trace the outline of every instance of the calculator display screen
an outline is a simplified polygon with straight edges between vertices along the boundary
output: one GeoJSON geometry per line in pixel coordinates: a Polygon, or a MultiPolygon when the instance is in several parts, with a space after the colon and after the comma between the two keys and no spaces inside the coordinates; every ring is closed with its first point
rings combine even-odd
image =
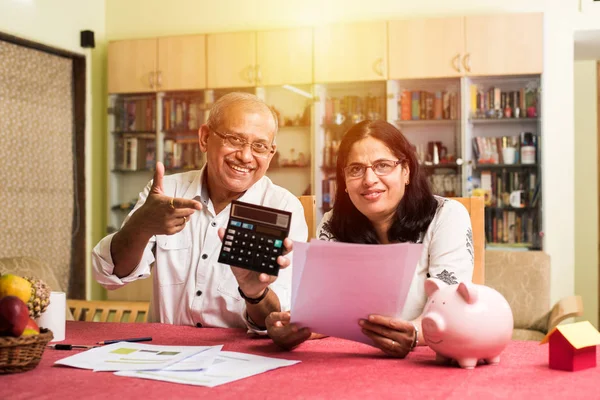
{"type": "Polygon", "coordinates": [[[238,205],[234,205],[233,215],[235,216],[252,220],[264,222],[269,223],[275,225],[277,222],[277,215],[278,214],[262,210],[258,210],[253,208],[249,208],[238,205]]]}

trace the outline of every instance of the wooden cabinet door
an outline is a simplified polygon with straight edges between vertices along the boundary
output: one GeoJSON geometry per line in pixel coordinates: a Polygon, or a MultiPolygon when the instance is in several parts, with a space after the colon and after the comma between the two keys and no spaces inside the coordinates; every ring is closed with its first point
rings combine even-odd
{"type": "Polygon", "coordinates": [[[464,53],[464,17],[450,17],[442,18],[399,20],[389,22],[389,79],[396,79],[452,77],[457,77],[463,75],[464,71],[461,64],[461,58],[464,53]]]}
{"type": "Polygon", "coordinates": [[[543,15],[538,13],[527,13],[523,14],[511,14],[483,16],[465,16],[466,53],[463,62],[467,75],[501,75],[540,74],[543,69],[543,15]]]}
{"type": "Polygon", "coordinates": [[[150,92],[156,91],[157,38],[150,39],[128,40],[110,42],[108,46],[108,93],[127,93],[150,92]]]}
{"type": "Polygon", "coordinates": [[[363,81],[383,80],[387,79],[387,26],[385,21],[333,25],[316,27],[314,33],[314,80],[319,83],[326,82],[363,81]]]}
{"type": "Polygon", "coordinates": [[[300,28],[295,29],[257,32],[257,85],[264,86],[290,84],[312,84],[313,50],[313,35],[312,28],[300,28]]]}
{"type": "Polygon", "coordinates": [[[197,90],[206,88],[206,39],[205,35],[193,35],[189,36],[162,37],[158,39],[158,55],[157,82],[158,90],[164,91],[175,90],[197,90]]]}
{"type": "Polygon", "coordinates": [[[208,88],[230,88],[255,86],[256,44],[256,32],[236,32],[230,33],[211,34],[207,35],[207,84],[208,88]]]}

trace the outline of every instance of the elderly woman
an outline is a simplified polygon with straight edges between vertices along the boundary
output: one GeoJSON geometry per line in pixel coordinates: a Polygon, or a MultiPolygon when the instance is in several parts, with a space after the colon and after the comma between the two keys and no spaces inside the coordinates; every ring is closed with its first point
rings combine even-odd
{"type": "MultiPolygon", "coordinates": [[[[337,189],[334,208],[325,214],[318,228],[319,239],[351,243],[374,244],[386,244],[403,242],[423,243],[423,250],[403,310],[399,310],[398,315],[369,315],[367,319],[358,321],[363,333],[372,339],[374,345],[389,355],[402,358],[418,344],[423,344],[421,325],[421,315],[427,300],[423,282],[429,277],[438,278],[450,285],[472,280],[473,256],[472,233],[469,215],[464,207],[458,202],[433,195],[426,178],[421,172],[417,157],[411,145],[398,129],[385,121],[364,121],[353,126],[344,136],[340,144],[336,172],[337,189]]],[[[275,312],[268,316],[266,322],[269,334],[276,343],[285,348],[290,349],[310,338],[320,337],[308,328],[300,328],[290,322],[290,312],[275,312]]]]}

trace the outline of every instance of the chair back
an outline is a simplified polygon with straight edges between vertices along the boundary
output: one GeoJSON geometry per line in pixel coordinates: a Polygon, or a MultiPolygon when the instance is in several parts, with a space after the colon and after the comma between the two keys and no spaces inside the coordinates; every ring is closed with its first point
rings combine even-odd
{"type": "Polygon", "coordinates": [[[472,282],[478,284],[484,284],[485,280],[485,238],[484,197],[462,197],[458,198],[451,198],[461,203],[467,210],[470,216],[472,228],[474,255],[474,268],[472,282]]]}
{"type": "Polygon", "coordinates": [[[150,303],[141,301],[88,301],[84,300],[68,299],[67,304],[68,308],[72,311],[76,321],[99,322],[147,322],[150,303]]]}
{"type": "Polygon", "coordinates": [[[305,218],[308,228],[308,240],[316,237],[316,199],[314,195],[308,195],[306,196],[300,196],[298,197],[304,209],[304,214],[305,218]]]}

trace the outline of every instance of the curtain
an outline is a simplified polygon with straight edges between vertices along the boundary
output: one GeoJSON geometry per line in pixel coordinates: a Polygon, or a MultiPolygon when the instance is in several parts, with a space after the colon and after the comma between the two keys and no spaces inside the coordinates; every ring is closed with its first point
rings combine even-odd
{"type": "Polygon", "coordinates": [[[72,237],[78,228],[73,226],[74,214],[78,212],[74,198],[74,161],[73,76],[72,59],[5,42],[0,40],[0,257],[29,256],[39,259],[49,265],[55,272],[56,277],[62,287],[68,288],[69,282],[72,237]]]}

